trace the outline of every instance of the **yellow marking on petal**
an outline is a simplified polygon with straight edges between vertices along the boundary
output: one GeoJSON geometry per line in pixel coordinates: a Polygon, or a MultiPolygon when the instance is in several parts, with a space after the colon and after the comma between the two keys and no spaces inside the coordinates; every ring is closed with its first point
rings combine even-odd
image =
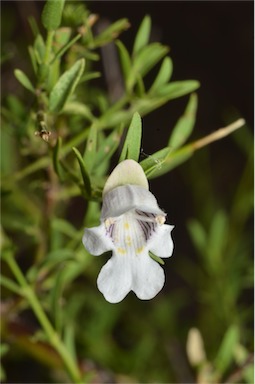
{"type": "Polygon", "coordinates": [[[129,247],[132,243],[131,237],[130,236],[126,236],[125,241],[126,245],[129,245],[129,247]]]}
{"type": "Polygon", "coordinates": [[[114,219],[110,217],[111,218],[107,218],[104,222],[107,229],[108,228],[113,224],[114,224],[115,220],[114,219]]]}
{"type": "Polygon", "coordinates": [[[145,247],[140,247],[136,249],[136,253],[139,254],[143,252],[144,248],[145,247]]]}
{"type": "Polygon", "coordinates": [[[157,215],[156,218],[156,222],[161,225],[165,223],[166,219],[165,216],[161,215],[157,215]]]}
{"type": "Polygon", "coordinates": [[[131,227],[130,226],[128,222],[125,222],[124,225],[124,229],[128,229],[127,230],[131,227]]]}
{"type": "Polygon", "coordinates": [[[123,255],[126,254],[126,250],[123,248],[119,248],[121,247],[117,248],[117,251],[118,253],[123,255]]]}

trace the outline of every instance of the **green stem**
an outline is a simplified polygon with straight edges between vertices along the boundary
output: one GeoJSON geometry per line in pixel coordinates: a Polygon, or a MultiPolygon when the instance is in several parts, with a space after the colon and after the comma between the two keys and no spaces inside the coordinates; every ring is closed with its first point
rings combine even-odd
{"type": "Polygon", "coordinates": [[[69,352],[66,347],[57,334],[45,313],[35,293],[27,282],[22,272],[19,267],[14,258],[11,254],[9,254],[5,259],[19,284],[22,289],[22,293],[27,299],[34,313],[39,321],[47,336],[51,344],[59,354],[67,369],[71,379],[75,383],[81,383],[81,375],[76,363],[69,352]]]}

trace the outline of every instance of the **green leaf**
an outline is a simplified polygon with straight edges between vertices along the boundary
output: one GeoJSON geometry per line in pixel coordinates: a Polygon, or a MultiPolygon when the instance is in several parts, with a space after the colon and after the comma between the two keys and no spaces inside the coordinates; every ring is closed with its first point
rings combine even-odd
{"type": "Polygon", "coordinates": [[[50,94],[49,101],[49,110],[52,112],[59,112],[63,107],[68,98],[74,91],[81,77],[84,70],[85,64],[85,59],[80,59],[68,70],[60,77],[58,81],[53,88],[50,94]]]}
{"type": "Polygon", "coordinates": [[[151,28],[151,19],[148,15],[144,17],[137,33],[136,36],[133,48],[133,56],[134,56],[144,47],[148,44],[150,36],[151,28]]]}
{"type": "Polygon", "coordinates": [[[184,81],[178,81],[170,83],[161,88],[157,90],[156,94],[159,96],[164,96],[168,99],[166,100],[174,99],[187,94],[194,91],[198,88],[199,88],[200,84],[198,81],[194,80],[186,80],[184,81]]]}
{"type": "Polygon", "coordinates": [[[62,56],[63,56],[66,51],[75,44],[76,41],[80,39],[82,35],[80,34],[79,34],[74,37],[74,38],[69,41],[57,51],[54,57],[51,62],[51,64],[56,60],[62,56]]]}
{"type": "Polygon", "coordinates": [[[148,73],[150,69],[154,67],[164,56],[168,53],[169,49],[167,46],[164,46],[159,43],[153,43],[148,46],[145,46],[139,53],[134,60],[134,67],[136,72],[140,73],[141,77],[148,73]]]}
{"type": "Polygon", "coordinates": [[[120,162],[126,159],[132,159],[138,162],[139,157],[140,153],[141,142],[142,132],[142,124],[140,115],[136,112],[133,116],[130,126],[129,126],[127,134],[122,151],[120,157],[119,162],[120,162]]]}
{"type": "Polygon", "coordinates": [[[225,373],[231,364],[234,357],[234,351],[239,342],[240,336],[238,327],[235,325],[231,325],[228,329],[225,334],[214,363],[215,366],[217,371],[221,373],[221,375],[225,373]]]}
{"type": "Polygon", "coordinates": [[[43,60],[44,60],[45,52],[45,43],[41,34],[38,34],[36,37],[34,44],[34,52],[36,60],[38,64],[42,64],[43,60]]]}
{"type": "Polygon", "coordinates": [[[54,35],[54,45],[53,50],[54,48],[56,53],[61,47],[62,47],[66,45],[70,40],[72,33],[72,29],[69,27],[62,27],[57,29],[54,35]]]}
{"type": "Polygon", "coordinates": [[[94,168],[96,168],[101,164],[108,161],[112,156],[119,146],[120,145],[121,137],[123,130],[123,125],[118,129],[113,130],[109,136],[103,140],[102,145],[100,146],[95,159],[94,168]]]}
{"type": "Polygon", "coordinates": [[[101,77],[101,73],[99,72],[88,72],[90,73],[85,73],[82,77],[80,81],[80,83],[86,82],[91,80],[96,79],[100,77],[101,77]]]}
{"type": "Polygon", "coordinates": [[[91,45],[92,45],[91,48],[95,48],[106,44],[112,41],[118,37],[121,32],[129,28],[130,26],[128,19],[124,18],[113,23],[108,27],[102,31],[99,35],[94,38],[94,40],[91,45]]]}
{"type": "Polygon", "coordinates": [[[192,132],[195,123],[197,108],[197,95],[195,94],[191,94],[189,101],[184,113],[181,117],[177,122],[173,130],[169,140],[168,146],[173,148],[176,149],[186,142],[186,141],[192,132]]]}
{"type": "MultiPolygon", "coordinates": [[[[54,280],[54,285],[51,290],[49,295],[50,301],[50,306],[51,312],[53,319],[54,325],[58,333],[61,334],[63,323],[63,309],[61,303],[62,299],[61,301],[62,293],[63,293],[66,281],[65,277],[67,272],[68,265],[62,263],[62,267],[59,272],[55,275],[54,280]]],[[[72,262],[69,263],[72,264],[72,262]]]]}
{"type": "Polygon", "coordinates": [[[138,75],[143,77],[166,55],[170,48],[163,46],[159,43],[153,43],[148,46],[146,46],[142,49],[140,51],[134,59],[132,68],[127,82],[127,86],[130,91],[136,82],[138,75]]]}
{"type": "Polygon", "coordinates": [[[223,257],[225,256],[224,251],[224,247],[226,244],[228,228],[228,219],[226,214],[223,210],[218,210],[215,214],[211,222],[210,230],[209,234],[208,243],[208,255],[211,261],[211,265],[215,265],[218,269],[222,268],[223,262],[223,257]]]}
{"type": "Polygon", "coordinates": [[[49,270],[57,266],[58,266],[58,264],[64,261],[72,260],[74,258],[73,251],[69,249],[60,249],[52,251],[48,254],[46,259],[44,260],[43,261],[41,266],[46,269],[49,270]]]}
{"type": "Polygon", "coordinates": [[[171,151],[172,150],[168,147],[167,147],[158,151],[151,155],[148,155],[146,159],[142,160],[140,164],[142,167],[147,176],[154,172],[155,168],[160,168],[162,163],[163,163],[168,155],[171,151]]]}
{"type": "Polygon", "coordinates": [[[87,170],[82,157],[79,151],[74,147],[73,146],[73,150],[79,163],[80,168],[83,180],[85,190],[85,194],[88,199],[91,195],[91,184],[89,174],[87,170]]]}
{"type": "Polygon", "coordinates": [[[8,344],[1,342],[0,347],[0,357],[2,357],[10,350],[10,346],[8,344]]]}
{"type": "Polygon", "coordinates": [[[146,92],[144,83],[142,78],[138,73],[137,78],[137,83],[135,89],[135,93],[137,97],[138,95],[138,98],[143,98],[141,97],[145,96],[146,92]]]}
{"type": "Polygon", "coordinates": [[[149,252],[149,256],[154,260],[159,263],[159,264],[164,265],[165,263],[161,258],[155,255],[151,252],[149,252]]]}
{"type": "Polygon", "coordinates": [[[208,241],[207,234],[204,228],[200,222],[194,219],[193,219],[188,222],[188,228],[189,232],[194,244],[199,252],[202,256],[205,256],[208,244],[208,241]]]}
{"type": "Polygon", "coordinates": [[[28,16],[28,22],[30,26],[32,33],[33,31],[33,36],[36,37],[39,33],[39,28],[37,22],[33,16],[28,16]]]}
{"type": "Polygon", "coordinates": [[[77,101],[72,101],[74,102],[68,101],[65,105],[63,109],[62,108],[62,113],[74,115],[79,115],[85,118],[91,122],[95,121],[94,120],[94,117],[91,112],[88,106],[84,104],[77,101]]]}
{"type": "Polygon", "coordinates": [[[149,93],[153,93],[153,92],[158,90],[159,89],[169,81],[171,77],[173,68],[172,59],[171,61],[170,57],[166,57],[163,61],[159,71],[156,78],[153,83],[149,91],[149,93]]]}
{"type": "Polygon", "coordinates": [[[0,275],[0,284],[4,287],[13,292],[19,295],[22,295],[22,291],[18,285],[12,280],[7,277],[0,275]]]}
{"type": "Polygon", "coordinates": [[[42,23],[44,26],[48,31],[55,30],[58,28],[61,22],[62,14],[65,1],[66,0],[47,0],[47,1],[43,9],[42,16],[42,23]]]}
{"type": "Polygon", "coordinates": [[[88,171],[91,171],[94,161],[97,150],[98,140],[98,130],[96,126],[97,125],[92,124],[89,130],[89,134],[87,140],[86,147],[84,155],[84,162],[88,171]]]}
{"type": "Polygon", "coordinates": [[[49,253],[45,259],[38,265],[39,264],[34,264],[28,271],[26,276],[29,282],[33,282],[41,276],[45,276],[45,275],[50,273],[52,269],[59,265],[62,262],[69,260],[73,260],[74,256],[72,250],[68,249],[58,249],[49,253]]]}
{"type": "MultiPolygon", "coordinates": [[[[0,356],[2,361],[3,361],[2,357],[7,354],[10,349],[10,347],[9,345],[2,342],[1,341],[0,348],[0,356]]],[[[1,361],[0,366],[0,378],[1,382],[5,382],[6,380],[6,375],[5,370],[1,361]]]]}
{"type": "Polygon", "coordinates": [[[18,69],[15,69],[14,72],[14,74],[17,80],[27,89],[33,93],[35,93],[35,90],[31,82],[27,76],[26,76],[24,72],[18,69]]]}
{"type": "Polygon", "coordinates": [[[57,82],[60,76],[60,62],[61,61],[57,60],[48,65],[47,66],[49,70],[48,72],[47,83],[47,89],[49,93],[53,88],[54,86],[57,82]]]}
{"type": "Polygon", "coordinates": [[[131,60],[128,52],[126,48],[120,40],[116,41],[116,44],[118,48],[121,66],[125,82],[126,82],[129,76],[131,69],[132,65],[131,64],[131,60]]]}
{"type": "Polygon", "coordinates": [[[38,68],[36,56],[34,50],[35,49],[31,46],[28,46],[28,50],[29,52],[30,58],[33,68],[34,72],[37,73],[38,68]]]}
{"type": "MultiPolygon", "coordinates": [[[[191,157],[194,152],[194,150],[191,145],[188,145],[176,151],[174,151],[168,147],[159,151],[153,155],[154,159],[158,160],[153,166],[145,171],[147,177],[150,179],[160,176],[168,172],[187,160],[187,159],[191,157]],[[160,156],[157,155],[160,154],[160,156]],[[168,148],[168,153],[167,151],[168,148]]],[[[144,169],[144,163],[147,159],[141,162],[141,165],[144,169]]]]}
{"type": "Polygon", "coordinates": [[[54,218],[52,221],[52,227],[53,229],[62,233],[71,238],[75,237],[77,233],[77,229],[69,222],[63,219],[59,218],[54,218]]]}
{"type": "Polygon", "coordinates": [[[69,322],[64,329],[64,337],[63,335],[64,342],[69,352],[75,361],[76,361],[77,357],[76,351],[75,334],[75,327],[73,322],[71,323],[69,322]]]}

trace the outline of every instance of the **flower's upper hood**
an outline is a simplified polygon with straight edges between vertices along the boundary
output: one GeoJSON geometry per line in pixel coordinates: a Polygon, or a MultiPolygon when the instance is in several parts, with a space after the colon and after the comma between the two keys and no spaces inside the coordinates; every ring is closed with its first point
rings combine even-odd
{"type": "Polygon", "coordinates": [[[101,220],[111,217],[116,217],[120,216],[126,212],[137,209],[141,211],[158,215],[165,215],[165,213],[158,207],[157,200],[151,192],[145,188],[137,185],[129,185],[116,187],[104,195],[103,204],[101,214],[101,220]]]}

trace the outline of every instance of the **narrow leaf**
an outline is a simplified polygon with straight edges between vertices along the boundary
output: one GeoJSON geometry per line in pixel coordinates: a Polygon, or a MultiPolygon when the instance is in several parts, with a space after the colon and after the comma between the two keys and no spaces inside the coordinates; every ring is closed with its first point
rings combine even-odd
{"type": "Polygon", "coordinates": [[[129,126],[127,134],[122,151],[121,153],[119,162],[120,162],[126,159],[132,159],[138,162],[140,151],[142,132],[142,124],[140,115],[136,112],[133,116],[130,126],[129,126]]]}
{"type": "Polygon", "coordinates": [[[85,73],[82,77],[80,81],[80,83],[86,82],[97,78],[101,77],[101,73],[99,72],[88,72],[90,73],[85,73]]]}
{"type": "Polygon", "coordinates": [[[62,27],[57,29],[54,35],[54,45],[53,50],[54,48],[56,52],[62,47],[69,42],[72,34],[72,29],[69,27],[62,27]]]}
{"type": "Polygon", "coordinates": [[[77,229],[69,222],[63,219],[59,218],[54,218],[52,222],[52,227],[53,229],[62,233],[71,238],[75,237],[77,234],[77,229]]]}
{"type": "Polygon", "coordinates": [[[63,267],[56,275],[54,279],[54,284],[51,290],[49,295],[50,301],[50,307],[53,318],[54,325],[58,333],[61,334],[61,332],[63,324],[63,309],[61,305],[61,299],[64,288],[66,283],[65,278],[67,267],[66,265],[62,263],[63,267]]]}
{"type": "Polygon", "coordinates": [[[85,118],[91,122],[93,122],[94,118],[88,106],[82,103],[75,101],[71,102],[68,101],[65,105],[62,111],[62,113],[73,115],[79,115],[85,118]]]}
{"type": "Polygon", "coordinates": [[[13,281],[7,277],[0,275],[0,284],[4,287],[13,292],[17,294],[22,295],[22,291],[18,285],[13,281]]]}
{"type": "Polygon", "coordinates": [[[126,82],[129,76],[131,69],[131,60],[128,52],[126,48],[120,40],[116,41],[116,44],[118,48],[121,65],[122,70],[125,82],[126,82]]]}
{"type": "Polygon", "coordinates": [[[225,250],[224,246],[226,245],[227,235],[229,229],[228,226],[228,219],[226,214],[223,210],[218,210],[214,215],[212,219],[209,233],[208,244],[207,242],[208,249],[207,256],[210,260],[212,265],[219,269],[223,267],[222,266],[223,261],[222,258],[225,254],[225,250]]]}
{"type": "Polygon", "coordinates": [[[142,49],[140,51],[134,59],[133,65],[127,82],[127,86],[130,91],[136,82],[138,75],[144,77],[150,70],[152,68],[166,55],[170,48],[163,46],[159,43],[153,43],[148,46],[146,46],[142,49]]]}
{"type": "Polygon", "coordinates": [[[158,89],[156,94],[159,96],[165,96],[168,100],[180,97],[196,90],[200,85],[198,81],[194,80],[187,80],[183,81],[180,81],[172,82],[159,89],[158,89]]]}
{"type": "Polygon", "coordinates": [[[165,263],[162,259],[151,252],[149,252],[149,256],[154,260],[159,263],[159,264],[164,265],[165,263]]]}
{"type": "Polygon", "coordinates": [[[84,157],[84,161],[89,172],[90,171],[93,165],[97,150],[98,140],[98,130],[96,126],[97,125],[92,124],[90,128],[89,133],[87,140],[85,152],[84,157]]]}
{"type": "Polygon", "coordinates": [[[134,60],[134,64],[135,70],[141,74],[143,76],[154,66],[168,53],[169,49],[167,46],[164,46],[159,43],[153,43],[149,45],[144,47],[139,53],[134,60]]]}
{"type": "Polygon", "coordinates": [[[195,94],[191,94],[189,101],[184,113],[181,117],[177,122],[170,137],[169,141],[168,146],[173,148],[176,149],[186,142],[186,141],[192,132],[195,123],[197,108],[197,95],[195,94]]]}
{"type": "Polygon", "coordinates": [[[49,108],[51,112],[59,112],[63,107],[68,98],[74,91],[79,81],[84,70],[85,64],[85,59],[80,59],[68,70],[60,77],[58,81],[53,88],[50,94],[49,101],[49,108]]]}
{"type": "Polygon", "coordinates": [[[61,57],[71,46],[73,46],[76,41],[80,39],[82,35],[80,34],[79,34],[74,37],[74,38],[69,41],[57,51],[54,57],[51,62],[52,63],[57,59],[61,57]]]}
{"type": "Polygon", "coordinates": [[[95,168],[101,164],[101,163],[106,162],[110,159],[119,146],[120,145],[121,137],[123,131],[123,127],[122,125],[119,129],[115,130],[113,130],[111,134],[106,138],[103,140],[102,144],[99,149],[96,157],[95,160],[94,166],[95,168]]]}
{"type": "Polygon", "coordinates": [[[171,151],[172,150],[168,147],[167,147],[158,151],[151,155],[148,155],[148,157],[146,159],[142,160],[140,164],[147,176],[148,175],[152,173],[150,172],[153,172],[155,168],[160,168],[162,163],[164,162],[167,156],[171,151]]]}
{"type": "Polygon", "coordinates": [[[136,36],[133,48],[133,56],[134,56],[144,47],[148,44],[150,36],[151,28],[151,20],[150,16],[146,15],[143,19],[136,36]]]}
{"type": "Polygon", "coordinates": [[[28,49],[30,57],[34,72],[37,73],[38,66],[37,65],[37,61],[34,50],[32,46],[29,46],[28,49]]]}
{"type": "Polygon", "coordinates": [[[79,163],[80,168],[83,180],[85,191],[86,197],[90,197],[91,195],[91,184],[89,174],[87,170],[82,157],[79,151],[74,147],[73,146],[73,150],[79,163]]]}
{"type": "Polygon", "coordinates": [[[38,34],[36,37],[34,44],[34,47],[35,57],[39,65],[40,64],[44,61],[43,60],[45,55],[45,43],[41,34],[38,34]]]}
{"type": "Polygon", "coordinates": [[[192,219],[188,221],[188,229],[191,237],[196,248],[202,256],[205,256],[208,242],[208,239],[207,234],[204,228],[201,223],[198,220],[192,219]]]}
{"type": "Polygon", "coordinates": [[[163,61],[157,76],[152,85],[149,91],[149,93],[152,93],[160,88],[167,83],[170,79],[172,74],[173,67],[172,60],[169,58],[171,57],[165,57],[163,61]]]}
{"type": "Polygon", "coordinates": [[[32,32],[35,38],[39,33],[39,28],[37,24],[37,22],[33,16],[29,16],[28,18],[28,22],[30,26],[32,32]]]}
{"type": "Polygon", "coordinates": [[[66,0],[48,0],[45,5],[43,9],[42,16],[42,23],[44,26],[48,31],[52,30],[56,30],[59,26],[61,22],[62,14],[65,1],[66,0]]]}
{"type": "Polygon", "coordinates": [[[73,323],[68,323],[65,328],[64,331],[64,336],[63,336],[65,344],[66,345],[69,352],[74,360],[76,360],[77,357],[76,352],[75,333],[75,328],[73,323]]]}
{"type": "Polygon", "coordinates": [[[53,251],[49,253],[45,259],[38,265],[39,264],[34,264],[28,271],[26,276],[29,282],[33,282],[41,276],[44,276],[48,274],[56,267],[62,262],[70,260],[73,260],[74,254],[73,256],[73,251],[69,249],[63,249],[59,248],[59,249],[53,251]]]}
{"type": "Polygon", "coordinates": [[[33,93],[35,93],[35,90],[31,82],[28,77],[24,74],[24,72],[18,69],[15,69],[14,72],[14,74],[17,80],[27,89],[33,93]]]}
{"type": "Polygon", "coordinates": [[[228,368],[232,361],[235,348],[238,344],[240,336],[239,333],[237,326],[233,325],[228,328],[228,329],[225,334],[214,363],[217,370],[219,373],[224,374],[228,368]]]}
{"type": "MultiPolygon", "coordinates": [[[[161,150],[163,155],[162,158],[159,157],[159,162],[154,164],[152,167],[146,170],[146,176],[150,179],[161,176],[162,175],[168,172],[187,160],[190,156],[191,157],[194,152],[194,150],[191,145],[188,145],[176,151],[174,151],[170,148],[169,147],[168,154],[166,149],[161,150]]],[[[141,166],[144,167],[143,162],[141,162],[141,166]]]]}
{"type": "Polygon", "coordinates": [[[99,35],[95,37],[93,43],[91,44],[93,48],[101,46],[106,44],[112,41],[118,37],[121,32],[129,28],[130,26],[128,19],[124,18],[123,18],[111,24],[105,29],[99,35]]]}

